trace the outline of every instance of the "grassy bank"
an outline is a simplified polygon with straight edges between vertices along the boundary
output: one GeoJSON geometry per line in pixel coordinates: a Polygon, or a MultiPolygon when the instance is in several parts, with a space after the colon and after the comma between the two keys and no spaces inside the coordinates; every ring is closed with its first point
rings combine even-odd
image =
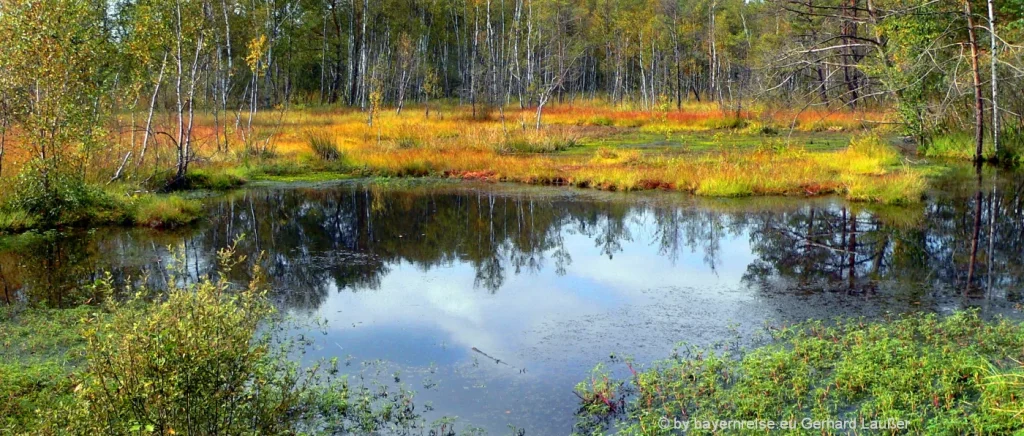
{"type": "MultiPolygon", "coordinates": [[[[789,434],[845,434],[844,429],[828,430],[801,428],[802,420],[876,422],[903,421],[904,428],[867,432],[887,434],[1013,434],[1024,430],[1024,366],[1024,325],[1011,321],[982,321],[975,313],[963,312],[947,317],[915,314],[880,322],[845,320],[834,324],[811,322],[773,331],[774,342],[737,356],[724,356],[711,350],[693,350],[639,372],[629,381],[615,382],[599,370],[589,381],[579,384],[577,392],[583,400],[580,429],[584,433],[602,429],[609,420],[618,424],[625,434],[678,434],[677,430],[665,428],[664,423],[733,420],[747,421],[760,420],[796,423],[797,428],[782,432],[789,434]]],[[[728,433],[764,433],[753,429],[728,433]]],[[[712,431],[691,430],[691,434],[706,434],[712,431]]]]}
{"type": "MultiPolygon", "coordinates": [[[[889,119],[886,113],[854,112],[779,111],[763,108],[727,113],[716,105],[690,104],[680,110],[637,111],[601,105],[583,107],[553,106],[544,111],[542,128],[534,128],[535,111],[512,109],[474,112],[466,106],[434,106],[430,114],[412,106],[400,114],[390,111],[376,112],[370,124],[366,111],[316,107],[257,113],[250,128],[223,129],[210,115],[199,114],[195,127],[195,158],[187,178],[174,184],[176,189],[228,190],[254,180],[332,180],[362,176],[401,177],[429,176],[571,186],[621,191],[660,189],[717,197],[776,195],[807,196],[837,194],[856,201],[901,204],[918,202],[927,184],[927,172],[906,159],[891,145],[893,133],[875,123],[889,119]]],[[[144,162],[137,162],[113,184],[107,182],[137,150],[136,136],[111,137],[111,145],[101,153],[73,156],[72,161],[82,160],[87,171],[63,182],[75,185],[55,188],[41,182],[22,146],[10,145],[4,174],[20,174],[0,181],[0,232],[13,233],[32,228],[113,224],[172,227],[194,220],[199,214],[195,203],[180,196],[157,196],[172,178],[166,163],[174,161],[174,148],[155,139],[144,162]],[[57,198],[34,198],[42,190],[57,198]]]]}
{"type": "Polygon", "coordinates": [[[177,194],[164,194],[146,193],[130,194],[114,191],[96,190],[87,200],[71,204],[63,203],[59,205],[24,207],[14,202],[9,202],[0,207],[0,235],[15,234],[34,229],[112,225],[140,226],[156,228],[174,228],[189,224],[199,219],[203,213],[200,201],[177,194]],[[40,207],[49,207],[50,212],[44,214],[39,211],[40,207]]]}
{"type": "MultiPolygon", "coordinates": [[[[976,144],[973,132],[954,131],[930,137],[920,148],[919,152],[924,156],[955,161],[973,161],[976,151],[976,144]]],[[[1000,136],[1000,147],[997,151],[991,137],[987,136],[983,142],[982,154],[985,159],[1005,167],[1016,167],[1024,162],[1024,130],[1014,127],[1001,131],[1000,136]]]]}

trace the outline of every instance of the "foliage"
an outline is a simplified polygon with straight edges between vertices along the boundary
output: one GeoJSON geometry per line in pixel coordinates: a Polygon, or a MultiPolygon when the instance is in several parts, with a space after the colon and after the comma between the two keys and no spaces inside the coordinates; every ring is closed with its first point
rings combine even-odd
{"type": "Polygon", "coordinates": [[[112,207],[112,200],[101,190],[86,183],[82,176],[58,167],[51,161],[34,160],[20,172],[15,187],[15,192],[9,206],[28,215],[47,225],[73,224],[90,220],[97,209],[108,209],[112,207]]]}
{"type": "MultiPolygon", "coordinates": [[[[149,304],[150,295],[141,294],[124,304],[112,308],[110,318],[90,320],[85,327],[87,365],[76,388],[76,405],[69,412],[68,428],[76,433],[215,433],[236,434],[253,431],[263,434],[283,434],[308,418],[311,396],[303,387],[318,375],[315,371],[301,371],[286,360],[288,349],[278,349],[270,337],[259,333],[260,324],[274,312],[257,280],[237,292],[223,277],[182,288],[171,288],[165,297],[149,304]]],[[[227,272],[242,259],[235,259],[232,249],[221,252],[222,268],[227,272]]],[[[112,286],[108,280],[103,285],[112,286]]]]}
{"type": "MultiPolygon", "coordinates": [[[[747,420],[794,421],[799,425],[791,434],[819,434],[821,430],[799,428],[802,419],[871,421],[904,420],[911,434],[1009,434],[1024,429],[1024,424],[1015,413],[1024,406],[1018,382],[1024,371],[1018,362],[1024,355],[1024,326],[1011,321],[984,321],[974,312],[961,312],[948,317],[914,314],[879,322],[845,318],[834,323],[812,321],[772,331],[775,341],[734,358],[710,350],[690,349],[683,355],[657,364],[635,376],[629,383],[635,394],[619,417],[621,434],[675,434],[659,424],[659,420],[747,420]]],[[[601,427],[605,410],[595,410],[585,402],[578,429],[586,432],[601,427]]],[[[600,389],[601,384],[586,383],[582,390],[600,389]]]]}
{"type": "Polygon", "coordinates": [[[79,179],[85,176],[82,158],[96,151],[105,132],[103,123],[108,101],[105,94],[115,73],[108,58],[110,43],[106,30],[102,26],[105,9],[96,3],[70,0],[38,0],[4,3],[0,8],[0,40],[5,41],[0,47],[0,94],[4,101],[1,121],[5,129],[11,125],[19,142],[32,158],[32,163],[20,172],[24,178],[21,195],[45,220],[55,220],[65,211],[66,201],[78,201],[79,179]],[[36,171],[35,175],[25,175],[26,170],[36,171]],[[49,211],[47,206],[56,206],[57,210],[49,211]]]}
{"type": "MultiPolygon", "coordinates": [[[[0,411],[4,412],[0,430],[17,434],[359,434],[429,432],[444,428],[446,436],[456,434],[451,418],[441,427],[425,423],[416,410],[412,392],[401,386],[355,384],[339,374],[338,360],[306,362],[298,359],[312,343],[312,338],[295,333],[310,326],[296,324],[277,312],[266,294],[259,259],[253,259],[252,279],[246,286],[227,281],[232,271],[250,260],[236,254],[237,242],[219,253],[219,275],[192,282],[178,279],[185,262],[179,253],[174,259],[167,291],[153,291],[140,287],[126,302],[102,297],[103,305],[61,310],[35,309],[0,312],[0,371],[0,411]]],[[[92,293],[111,295],[120,294],[110,273],[88,286],[92,293]]]]}

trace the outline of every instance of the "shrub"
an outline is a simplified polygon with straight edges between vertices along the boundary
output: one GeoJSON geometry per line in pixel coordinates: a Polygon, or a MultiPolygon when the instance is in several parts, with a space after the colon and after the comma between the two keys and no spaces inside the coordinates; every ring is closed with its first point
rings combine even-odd
{"type": "MultiPolygon", "coordinates": [[[[276,312],[263,285],[260,259],[255,259],[249,284],[230,283],[226,278],[248,259],[236,255],[234,245],[219,252],[219,275],[185,285],[176,277],[184,267],[184,258],[176,254],[166,292],[138,289],[132,298],[120,303],[105,298],[105,307],[83,306],[68,310],[31,309],[21,316],[0,308],[0,416],[0,433],[55,434],[222,434],[231,435],[254,434],[282,435],[301,434],[377,434],[389,430],[398,434],[431,433],[439,430],[416,414],[411,390],[379,382],[371,386],[351,384],[339,374],[337,360],[300,363],[312,340],[289,332],[304,331],[311,326],[294,324],[276,312]]],[[[110,273],[87,287],[103,295],[119,294],[110,273]]],[[[450,430],[453,420],[446,419],[450,430]]]]}
{"type": "Polygon", "coordinates": [[[59,225],[87,221],[98,209],[112,207],[111,201],[102,190],[89,186],[81,176],[72,172],[58,167],[51,162],[43,162],[35,160],[24,167],[19,174],[15,184],[15,194],[10,204],[12,208],[20,210],[37,219],[43,225],[59,225]]]}
{"type": "Polygon", "coordinates": [[[273,310],[256,283],[236,293],[224,279],[203,282],[185,289],[171,289],[165,300],[149,305],[143,295],[114,310],[109,318],[92,320],[86,328],[88,366],[77,389],[78,407],[71,411],[75,417],[69,425],[77,433],[238,434],[251,431],[270,434],[280,434],[302,416],[302,392],[294,385],[299,375],[275,361],[272,345],[267,339],[254,339],[260,324],[273,310]]]}
{"type": "MultiPolygon", "coordinates": [[[[172,277],[170,290],[162,296],[140,292],[126,303],[109,305],[109,315],[87,319],[84,328],[86,365],[74,388],[74,400],[63,404],[62,409],[46,417],[45,425],[55,433],[97,434],[291,434],[359,426],[352,412],[368,411],[367,427],[414,418],[408,393],[400,392],[392,398],[377,398],[367,390],[350,390],[344,379],[333,378],[334,365],[317,365],[304,369],[290,357],[307,343],[273,334],[286,328],[262,328],[277,325],[274,307],[267,298],[258,266],[253,270],[253,282],[239,288],[225,279],[231,269],[245,261],[230,248],[220,251],[221,278],[205,280],[179,288],[172,277]],[[349,398],[351,394],[370,395],[369,404],[358,406],[349,398]],[[389,413],[386,421],[375,406],[380,399],[389,413]]],[[[113,280],[109,274],[95,286],[112,288],[113,280]]]]}

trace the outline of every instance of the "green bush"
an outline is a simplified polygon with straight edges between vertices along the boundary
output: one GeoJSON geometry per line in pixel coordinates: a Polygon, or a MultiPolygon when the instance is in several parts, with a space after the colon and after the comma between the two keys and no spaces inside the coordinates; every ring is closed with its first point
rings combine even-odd
{"type": "Polygon", "coordinates": [[[59,167],[50,162],[35,160],[26,165],[18,175],[15,185],[15,192],[9,206],[36,218],[43,225],[58,225],[71,224],[91,219],[101,209],[108,209],[114,206],[111,199],[101,190],[87,184],[83,177],[68,170],[59,167]]]}
{"type": "MultiPolygon", "coordinates": [[[[133,300],[112,309],[110,317],[93,319],[85,327],[87,365],[75,390],[77,401],[68,413],[67,429],[79,434],[174,434],[240,434],[254,432],[261,434],[284,434],[309,418],[313,406],[308,403],[311,393],[302,387],[314,373],[307,374],[288,362],[268,336],[260,334],[259,327],[274,311],[257,281],[244,289],[236,290],[222,277],[171,291],[161,301],[149,303],[150,296],[141,294],[133,300]]],[[[230,250],[222,253],[222,263],[228,270],[234,261],[230,250]]]]}
{"type": "MultiPolygon", "coordinates": [[[[339,374],[337,359],[303,364],[298,359],[312,343],[307,337],[289,334],[311,326],[294,324],[276,312],[263,285],[260,259],[253,259],[252,281],[245,286],[227,281],[231,271],[249,260],[235,254],[234,245],[219,252],[220,276],[181,286],[177,279],[185,260],[176,255],[167,291],[136,290],[134,297],[120,303],[107,298],[104,307],[86,306],[69,310],[32,309],[24,315],[0,314],[0,415],[0,433],[27,434],[249,435],[336,434],[376,434],[386,430],[402,434],[436,431],[416,413],[412,393],[401,386],[351,384],[339,374]]],[[[119,294],[110,273],[87,288],[105,295],[119,294]]]]}

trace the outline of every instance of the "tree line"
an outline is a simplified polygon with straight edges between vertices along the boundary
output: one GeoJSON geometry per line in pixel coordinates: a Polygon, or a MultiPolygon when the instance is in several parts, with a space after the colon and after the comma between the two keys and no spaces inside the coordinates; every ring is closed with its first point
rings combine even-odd
{"type": "Polygon", "coordinates": [[[1023,89],[1024,2],[1017,0],[530,0],[8,0],[0,8],[0,166],[5,147],[16,135],[42,167],[60,165],[70,151],[87,153],[104,144],[103,120],[115,114],[132,113],[132,150],[125,154],[115,178],[129,165],[142,163],[155,142],[170,144],[176,152],[175,173],[182,178],[195,153],[196,112],[213,115],[218,150],[230,148],[234,138],[251,139],[253,118],[259,110],[306,105],[342,105],[360,108],[371,115],[385,105],[399,112],[410,102],[428,106],[440,98],[472,106],[478,117],[506,107],[535,108],[539,114],[546,104],[597,100],[640,110],[680,110],[686,101],[713,102],[740,115],[747,104],[830,108],[895,107],[906,131],[924,142],[936,134],[973,129],[979,150],[986,141],[1019,140],[1024,103],[1013,97],[1023,89]],[[173,114],[173,126],[154,127],[154,114],[173,114]]]}

